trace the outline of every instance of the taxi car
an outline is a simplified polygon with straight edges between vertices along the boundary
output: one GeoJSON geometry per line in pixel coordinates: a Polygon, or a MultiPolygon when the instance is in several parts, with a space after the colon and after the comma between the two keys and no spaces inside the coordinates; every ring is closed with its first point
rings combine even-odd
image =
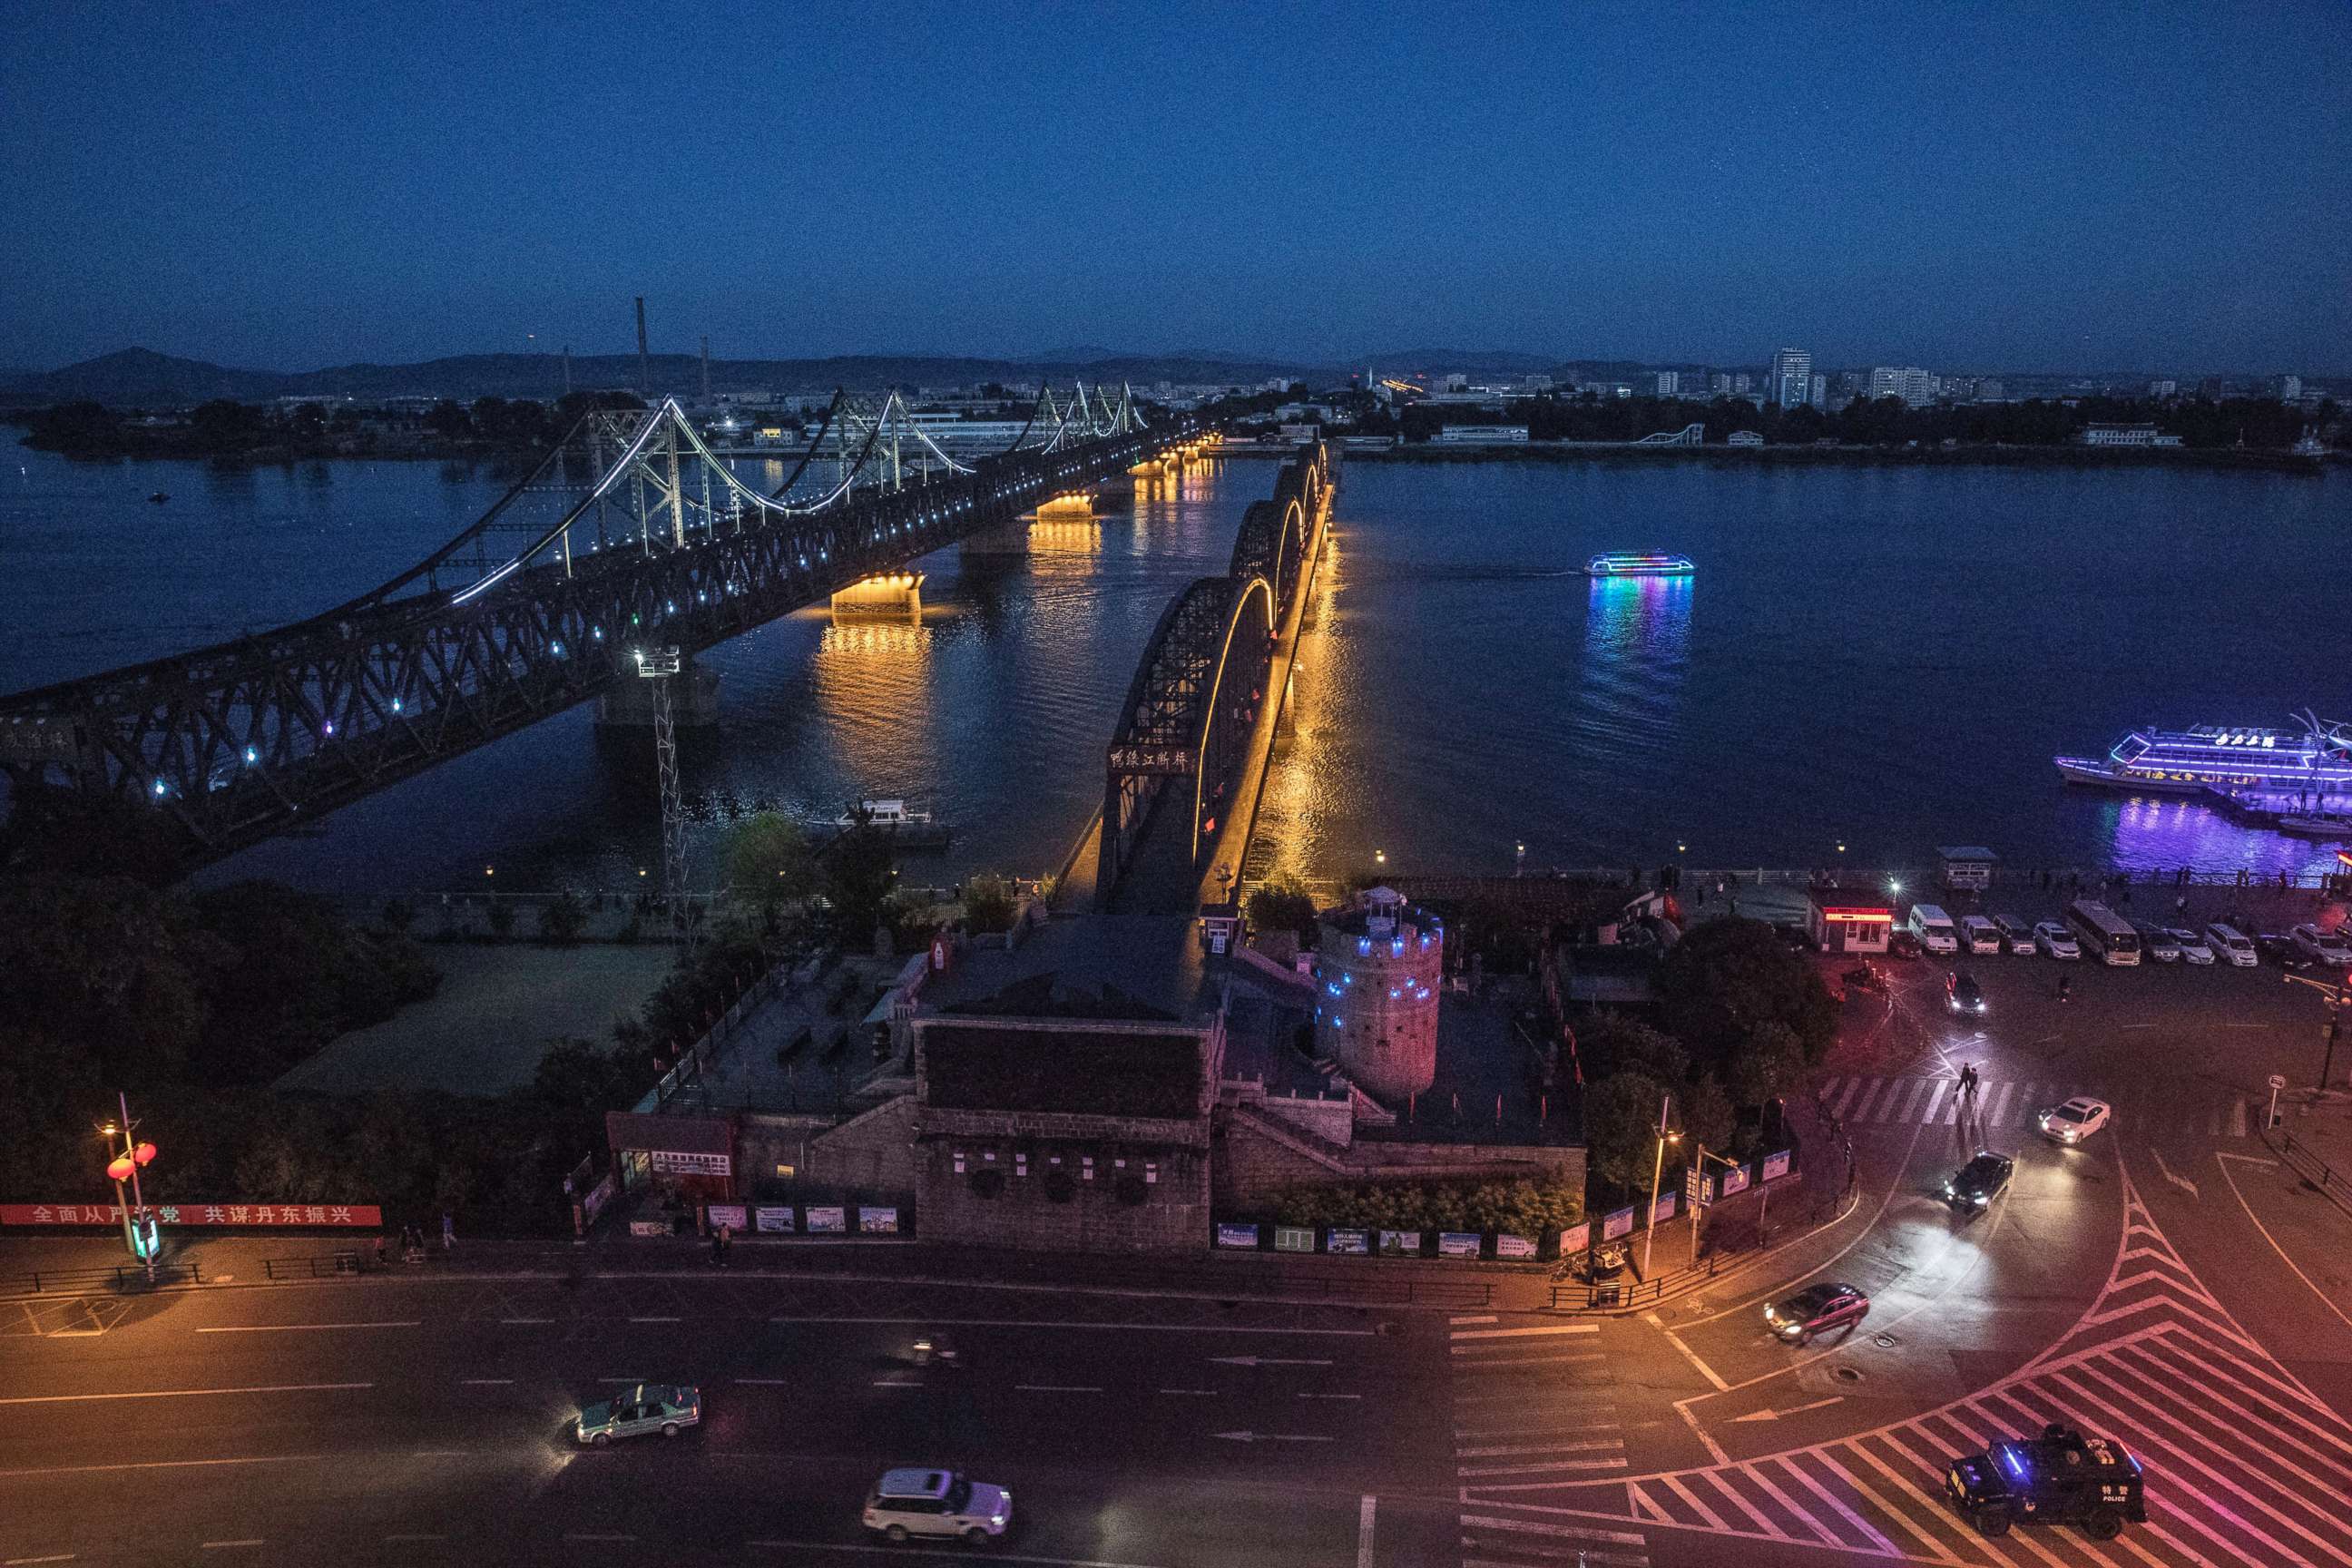
{"type": "Polygon", "coordinates": [[[904,1467],[887,1470],[868,1494],[861,1519],[865,1528],[897,1544],[915,1536],[960,1538],[973,1545],[987,1545],[1006,1532],[1013,1520],[1013,1496],[1008,1489],[972,1480],[960,1471],[931,1468],[904,1467]]]}
{"type": "Polygon", "coordinates": [[[1763,1312],[1769,1331],[1782,1341],[1801,1344],[1809,1343],[1816,1334],[1855,1326],[1869,1313],[1870,1299],[1856,1288],[1843,1283],[1822,1282],[1811,1286],[1781,1301],[1767,1305],[1763,1312]]]}
{"type": "Polygon", "coordinates": [[[2144,1479],[2138,1462],[2120,1445],[2053,1423],[2037,1437],[1996,1441],[1983,1453],[1949,1458],[1943,1490],[1955,1508],[1985,1537],[2000,1537],[2016,1522],[2070,1523],[2095,1541],[2113,1540],[2127,1522],[2146,1522],[2144,1479]]]}
{"type": "Polygon", "coordinates": [[[2013,1160],[1990,1151],[1981,1151],[1942,1185],[1943,1197],[1953,1205],[1970,1212],[1981,1212],[2006,1189],[2013,1172],[2013,1160]]]}
{"type": "Polygon", "coordinates": [[[2045,1136],[2063,1144],[2072,1145],[2082,1142],[2105,1127],[2110,1119],[2111,1109],[2106,1102],[2085,1096],[2077,1096],[2059,1105],[2043,1110],[2038,1114],[2037,1124],[2045,1136]]]}
{"type": "Polygon", "coordinates": [[[639,1383],[604,1401],[583,1405],[574,1421],[575,1437],[579,1443],[604,1448],[617,1439],[658,1434],[666,1437],[676,1437],[683,1428],[698,1425],[702,1412],[698,1387],[639,1383]]]}

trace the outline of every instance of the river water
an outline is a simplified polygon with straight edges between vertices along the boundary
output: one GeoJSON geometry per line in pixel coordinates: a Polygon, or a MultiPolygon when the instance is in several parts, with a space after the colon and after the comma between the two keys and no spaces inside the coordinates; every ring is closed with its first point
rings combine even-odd
{"type": "MultiPolygon", "coordinates": [[[[1326,876],[1362,864],[1507,869],[1522,842],[1530,865],[1918,866],[1939,842],[1986,843],[2013,864],[2315,870],[2333,848],[2242,828],[2188,801],[2062,789],[2049,756],[2102,747],[2133,722],[2280,724],[2304,705],[2342,718],[2352,677],[2343,623],[2352,478],[2172,470],[1734,465],[1633,461],[1349,464],[1255,861],[1326,876]],[[1592,584],[1577,569],[1600,550],[1656,547],[1692,554],[1696,580],[1592,584]]],[[[1151,626],[1190,578],[1223,570],[1243,507],[1271,491],[1272,464],[1237,458],[1136,496],[1092,523],[1039,525],[1025,556],[933,555],[920,624],[835,624],[822,608],[788,616],[705,656],[722,674],[720,726],[685,750],[686,792],[828,818],[858,795],[905,795],[956,826],[955,848],[907,868],[909,879],[950,881],[975,868],[1051,871],[1100,797],[1100,756],[1151,626]]],[[[189,647],[308,614],[384,580],[472,521],[511,479],[491,465],[332,461],[247,470],[187,463],[82,465],[18,449],[0,479],[0,689],[15,689],[189,647]]],[[[648,749],[600,742],[584,707],[437,769],[217,869],[339,891],[453,887],[496,868],[500,888],[630,887],[658,853],[648,749]]],[[[695,828],[698,879],[709,874],[720,825],[695,828]]]]}

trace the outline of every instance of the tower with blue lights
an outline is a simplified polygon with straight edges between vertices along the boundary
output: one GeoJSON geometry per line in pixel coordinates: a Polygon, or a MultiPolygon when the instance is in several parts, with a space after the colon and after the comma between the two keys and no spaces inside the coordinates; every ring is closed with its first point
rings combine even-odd
{"type": "Polygon", "coordinates": [[[1392,889],[1379,886],[1358,894],[1353,906],[1326,913],[1320,921],[1316,978],[1320,992],[1315,1026],[1317,1055],[1338,1064],[1349,1079],[1377,1099],[1398,1105],[1428,1089],[1434,1079],[1443,953],[1442,923],[1392,889]]]}

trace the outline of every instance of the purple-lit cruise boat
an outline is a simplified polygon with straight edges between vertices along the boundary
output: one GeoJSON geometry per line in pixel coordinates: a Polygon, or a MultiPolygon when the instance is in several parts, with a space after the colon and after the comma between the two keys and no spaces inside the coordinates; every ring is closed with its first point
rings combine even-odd
{"type": "Polygon", "coordinates": [[[2308,792],[2324,797],[2352,794],[2352,724],[2322,721],[2307,718],[2301,732],[2263,729],[2197,727],[2180,731],[2142,728],[2127,731],[2104,757],[2056,755],[2053,761],[2066,782],[2140,791],[2192,794],[2204,790],[2308,792]]]}

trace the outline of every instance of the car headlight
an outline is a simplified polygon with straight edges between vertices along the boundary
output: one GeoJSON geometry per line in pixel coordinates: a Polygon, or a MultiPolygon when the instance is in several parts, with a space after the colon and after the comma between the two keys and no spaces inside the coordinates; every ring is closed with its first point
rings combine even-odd
{"type": "Polygon", "coordinates": [[[1943,1186],[1943,1194],[1948,1199],[1957,1195],[1957,1190],[1953,1183],[1948,1182],[1943,1186]]]}
{"type": "Polygon", "coordinates": [[[1990,1194],[1979,1194],[1973,1196],[1972,1201],[1975,1205],[1979,1207],[1988,1206],[1990,1200],[1990,1194]]]}

